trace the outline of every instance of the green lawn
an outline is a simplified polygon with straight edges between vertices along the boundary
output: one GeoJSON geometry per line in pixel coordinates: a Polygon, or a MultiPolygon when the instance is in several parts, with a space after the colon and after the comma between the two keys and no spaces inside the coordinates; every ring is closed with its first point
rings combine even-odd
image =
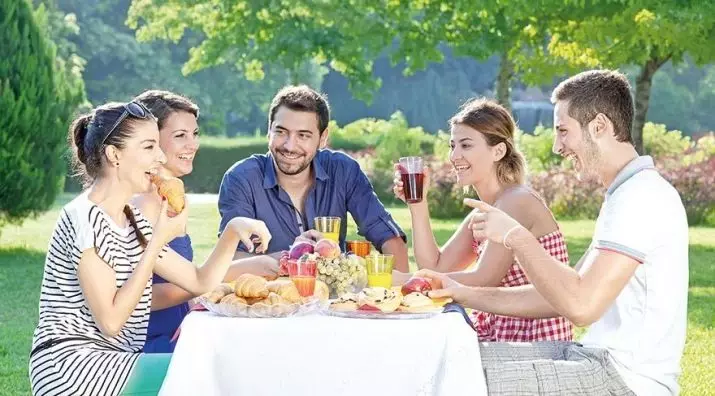
{"type": "MultiPolygon", "coordinates": [[[[6,227],[0,236],[0,299],[2,307],[0,313],[0,395],[20,395],[29,394],[29,382],[27,374],[28,357],[32,333],[36,324],[39,291],[46,247],[61,205],[69,200],[70,196],[63,196],[53,210],[33,220],[28,221],[21,227],[6,227]]],[[[715,365],[715,229],[692,227],[690,231],[690,283],[687,344],[683,364],[682,389],[684,395],[698,395],[715,394],[715,380],[713,372],[715,365]]],[[[202,261],[209,253],[215,240],[218,218],[216,205],[203,204],[191,206],[189,226],[196,252],[197,262],[202,261]]],[[[594,223],[590,221],[569,221],[560,223],[567,237],[571,260],[575,263],[589,244],[594,223]]],[[[445,242],[457,225],[457,221],[434,221],[433,226],[439,243],[445,242]]],[[[397,221],[409,231],[409,215],[405,208],[396,208],[391,210],[397,221]]],[[[350,233],[355,236],[355,228],[351,224],[350,233]]]]}

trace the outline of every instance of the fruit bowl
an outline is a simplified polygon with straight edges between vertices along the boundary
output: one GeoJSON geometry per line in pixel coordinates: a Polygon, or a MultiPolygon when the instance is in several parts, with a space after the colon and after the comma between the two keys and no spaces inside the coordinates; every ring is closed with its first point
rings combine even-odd
{"type": "Polygon", "coordinates": [[[346,292],[357,292],[363,289],[367,284],[367,273],[364,259],[352,253],[342,253],[338,244],[328,239],[321,239],[315,243],[303,241],[294,244],[289,251],[284,251],[280,260],[281,274],[287,274],[287,267],[290,260],[314,260],[317,264],[317,279],[326,283],[330,291],[330,298],[334,298],[346,292]]]}

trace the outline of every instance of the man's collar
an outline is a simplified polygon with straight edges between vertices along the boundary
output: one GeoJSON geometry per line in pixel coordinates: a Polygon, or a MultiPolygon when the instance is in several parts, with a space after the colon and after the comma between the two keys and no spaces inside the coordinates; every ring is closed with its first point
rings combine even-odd
{"type": "MultiPolygon", "coordinates": [[[[266,171],[264,172],[263,189],[270,189],[278,185],[277,173],[276,172],[275,159],[269,151],[267,157],[266,171]]],[[[322,181],[328,180],[329,176],[323,166],[320,159],[322,150],[320,149],[312,161],[312,165],[316,179],[322,181]]]]}
{"type": "Polygon", "coordinates": [[[610,186],[608,187],[606,195],[611,195],[621,185],[633,176],[644,169],[655,168],[654,162],[651,156],[639,156],[634,159],[625,166],[621,170],[616,176],[610,186]]]}

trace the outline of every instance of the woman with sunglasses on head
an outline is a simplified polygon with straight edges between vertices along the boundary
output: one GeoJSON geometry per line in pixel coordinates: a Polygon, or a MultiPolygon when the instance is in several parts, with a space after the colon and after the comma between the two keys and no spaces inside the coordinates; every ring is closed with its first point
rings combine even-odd
{"type": "MultiPolygon", "coordinates": [[[[525,182],[526,165],[522,155],[514,145],[515,122],[508,110],[491,100],[477,98],[468,102],[449,121],[451,132],[449,158],[461,186],[472,186],[481,200],[500,208],[517,220],[536,236],[545,249],[555,258],[568,265],[568,254],[564,238],[548,206],[525,182]]],[[[471,216],[467,216],[451,238],[441,248],[437,245],[432,230],[427,202],[425,198],[421,203],[409,204],[412,221],[414,254],[418,267],[445,273],[459,282],[469,286],[494,286],[515,287],[530,283],[511,251],[502,245],[475,240],[469,227],[471,216]],[[476,261],[476,269],[469,271],[464,270],[476,261]]],[[[563,317],[543,319],[527,319],[502,316],[476,311],[472,321],[481,341],[526,342],[572,339],[572,324],[563,317]]],[[[396,165],[393,193],[404,202],[404,188],[396,165]]],[[[423,194],[426,195],[429,182],[429,170],[425,168],[423,194]]],[[[398,281],[410,275],[396,273],[398,281]]]]}
{"type": "MultiPolygon", "coordinates": [[[[146,106],[157,119],[159,131],[159,146],[166,157],[166,162],[161,165],[158,172],[163,176],[180,178],[193,172],[193,160],[199,148],[199,107],[187,98],[171,92],[159,90],[148,90],[133,99],[146,106]]],[[[153,298],[146,342],[144,348],[144,353],[169,353],[174,351],[177,340],[173,338],[181,323],[190,310],[188,301],[196,296],[178,286],[168,282],[156,273],[153,280],[153,298]]],[[[236,261],[229,269],[224,280],[231,281],[243,273],[251,273],[271,278],[275,278],[279,269],[276,261],[263,256],[258,256],[236,261]],[[275,262],[275,266],[266,265],[266,262],[275,262]]],[[[150,223],[154,223],[159,216],[162,200],[155,186],[151,191],[137,195],[132,201],[150,223]]],[[[169,242],[169,247],[189,261],[193,261],[193,251],[191,239],[187,232],[169,242]]]]}
{"type": "Polygon", "coordinates": [[[270,241],[270,234],[262,222],[242,217],[231,223],[231,232],[222,234],[207,262],[200,269],[164,245],[185,232],[187,209],[172,217],[167,214],[168,204],[164,201],[153,227],[129,201],[135,194],[150,191],[152,184],[151,179],[166,159],[159,147],[159,133],[156,120],[144,106],[136,102],[125,104],[106,104],[75,120],[70,129],[70,139],[80,173],[86,177],[88,188],[62,208],[48,247],[41,290],[38,324],[34,332],[29,367],[33,395],[88,394],[127,395],[159,392],[171,354],[142,354],[152,300],[152,276],[154,272],[194,294],[206,293],[221,282],[239,242],[251,243],[251,234],[259,235],[262,241],[270,241]]]}

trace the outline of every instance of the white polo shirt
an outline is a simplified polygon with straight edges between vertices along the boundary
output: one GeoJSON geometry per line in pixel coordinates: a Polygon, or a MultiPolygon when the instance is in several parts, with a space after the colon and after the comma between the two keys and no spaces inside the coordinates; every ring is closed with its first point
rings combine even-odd
{"type": "Polygon", "coordinates": [[[670,395],[679,393],[678,379],[686,335],[688,284],[688,226],[685,210],[678,192],[655,170],[651,156],[641,156],[630,163],[620,172],[608,190],[597,221],[593,240],[589,250],[602,249],[619,252],[637,259],[641,264],[629,282],[603,316],[591,326],[581,341],[584,345],[605,348],[609,351],[619,373],[629,387],[638,395],[670,395]]]}

